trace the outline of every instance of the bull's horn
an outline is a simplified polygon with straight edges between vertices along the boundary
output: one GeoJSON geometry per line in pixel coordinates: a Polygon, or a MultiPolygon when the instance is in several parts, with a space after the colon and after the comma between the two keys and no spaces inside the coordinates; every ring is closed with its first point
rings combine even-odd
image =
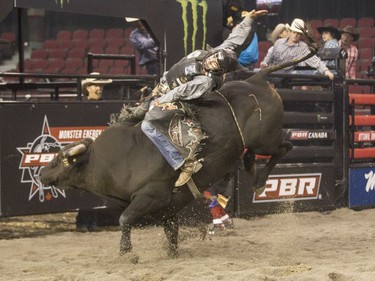
{"type": "Polygon", "coordinates": [[[69,156],[73,156],[84,153],[87,149],[85,145],[82,143],[80,144],[75,146],[71,148],[66,150],[65,152],[64,150],[64,155],[69,156]]]}

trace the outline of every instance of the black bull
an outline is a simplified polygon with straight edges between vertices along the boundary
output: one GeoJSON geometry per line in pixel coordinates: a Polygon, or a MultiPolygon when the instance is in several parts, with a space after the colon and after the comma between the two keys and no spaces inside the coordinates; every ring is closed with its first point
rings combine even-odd
{"type": "MultiPolygon", "coordinates": [[[[131,227],[137,219],[150,214],[160,216],[169,244],[169,255],[177,256],[178,222],[176,213],[194,199],[187,186],[180,187],[178,192],[173,192],[175,182],[180,172],[172,169],[150,140],[144,135],[139,126],[131,126],[116,124],[107,129],[92,143],[81,140],[81,145],[71,144],[63,148],[59,153],[41,172],[41,180],[44,185],[51,185],[61,188],[73,187],[91,192],[98,195],[113,199],[123,205],[125,209],[120,217],[122,235],[120,243],[120,255],[130,251],[132,247],[130,237],[131,227]]],[[[275,90],[271,88],[265,78],[268,73],[299,62],[313,55],[316,50],[310,47],[310,54],[297,60],[278,66],[270,67],[243,81],[227,82],[219,91],[206,94],[198,100],[190,101],[198,105],[197,117],[209,137],[199,157],[204,157],[203,168],[193,176],[194,181],[201,191],[207,188],[223,176],[243,154],[244,148],[248,149],[243,158],[245,168],[254,178],[254,189],[263,188],[271,171],[283,156],[292,148],[292,144],[283,140],[282,126],[283,118],[283,106],[281,98],[275,90]],[[257,172],[255,168],[255,154],[272,155],[266,166],[257,172]]]]}
{"type": "MultiPolygon", "coordinates": [[[[130,232],[131,225],[140,217],[158,212],[162,217],[164,229],[170,244],[170,254],[176,256],[178,228],[176,213],[194,199],[187,186],[181,187],[179,192],[173,192],[173,186],[180,172],[173,170],[149,139],[144,135],[139,126],[116,125],[109,126],[93,143],[86,142],[87,151],[80,153],[72,152],[77,143],[65,147],[41,172],[41,181],[46,185],[53,185],[59,188],[72,187],[85,190],[107,198],[112,198],[127,205],[120,218],[122,233],[120,252],[125,253],[131,249],[130,232]]],[[[282,136],[283,105],[280,96],[270,88],[264,79],[258,79],[256,75],[245,81],[228,82],[217,92],[212,92],[193,102],[200,103],[197,116],[209,138],[199,156],[204,158],[203,168],[193,176],[194,182],[202,191],[222,177],[240,157],[246,146],[248,150],[244,158],[245,166],[248,172],[255,174],[254,154],[272,155],[268,165],[257,173],[255,188],[263,187],[270,172],[284,154],[293,146],[288,142],[284,142],[282,136]]]]}

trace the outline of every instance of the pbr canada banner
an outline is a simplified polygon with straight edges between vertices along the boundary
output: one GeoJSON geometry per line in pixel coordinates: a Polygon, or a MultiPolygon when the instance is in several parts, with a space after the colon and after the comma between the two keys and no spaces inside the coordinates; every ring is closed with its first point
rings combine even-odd
{"type": "Polygon", "coordinates": [[[375,167],[364,167],[360,168],[349,168],[349,208],[366,208],[375,206],[375,167]]]}
{"type": "Polygon", "coordinates": [[[52,186],[44,186],[39,179],[40,170],[51,161],[61,148],[70,143],[85,138],[97,138],[108,126],[110,114],[117,112],[121,109],[123,103],[115,102],[97,102],[78,102],[76,103],[14,103],[0,104],[1,127],[1,175],[0,198],[1,216],[11,216],[68,211],[72,210],[108,206],[110,203],[86,192],[75,190],[61,190],[52,186]]]}

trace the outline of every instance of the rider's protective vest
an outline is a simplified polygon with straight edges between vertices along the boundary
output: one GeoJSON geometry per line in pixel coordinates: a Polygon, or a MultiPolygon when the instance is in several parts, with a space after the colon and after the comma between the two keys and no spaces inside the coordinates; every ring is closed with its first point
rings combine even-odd
{"type": "Polygon", "coordinates": [[[202,62],[204,57],[207,53],[207,51],[197,50],[182,59],[177,63],[170,68],[166,75],[166,79],[170,89],[174,89],[180,85],[192,80],[195,76],[205,74],[202,66],[202,62]]]}

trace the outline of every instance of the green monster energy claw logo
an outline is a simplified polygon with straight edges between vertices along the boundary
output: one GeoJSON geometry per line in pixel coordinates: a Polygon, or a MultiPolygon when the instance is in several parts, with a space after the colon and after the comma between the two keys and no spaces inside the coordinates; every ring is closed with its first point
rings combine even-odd
{"type": "Polygon", "coordinates": [[[207,27],[207,23],[206,19],[208,6],[207,0],[175,0],[181,5],[182,9],[182,18],[184,29],[184,44],[185,56],[188,52],[188,39],[189,31],[188,12],[189,4],[191,9],[192,17],[192,25],[193,29],[192,34],[192,43],[191,47],[192,51],[196,50],[196,45],[197,33],[199,29],[198,24],[198,16],[200,8],[202,12],[202,20],[203,32],[202,45],[201,49],[205,49],[206,41],[207,27]]]}
{"type": "MultiPolygon", "coordinates": [[[[55,0],[55,3],[60,5],[61,8],[63,8],[64,2],[65,0],[55,0]]],[[[68,4],[69,4],[69,0],[66,0],[67,3],[68,4]]]]}

